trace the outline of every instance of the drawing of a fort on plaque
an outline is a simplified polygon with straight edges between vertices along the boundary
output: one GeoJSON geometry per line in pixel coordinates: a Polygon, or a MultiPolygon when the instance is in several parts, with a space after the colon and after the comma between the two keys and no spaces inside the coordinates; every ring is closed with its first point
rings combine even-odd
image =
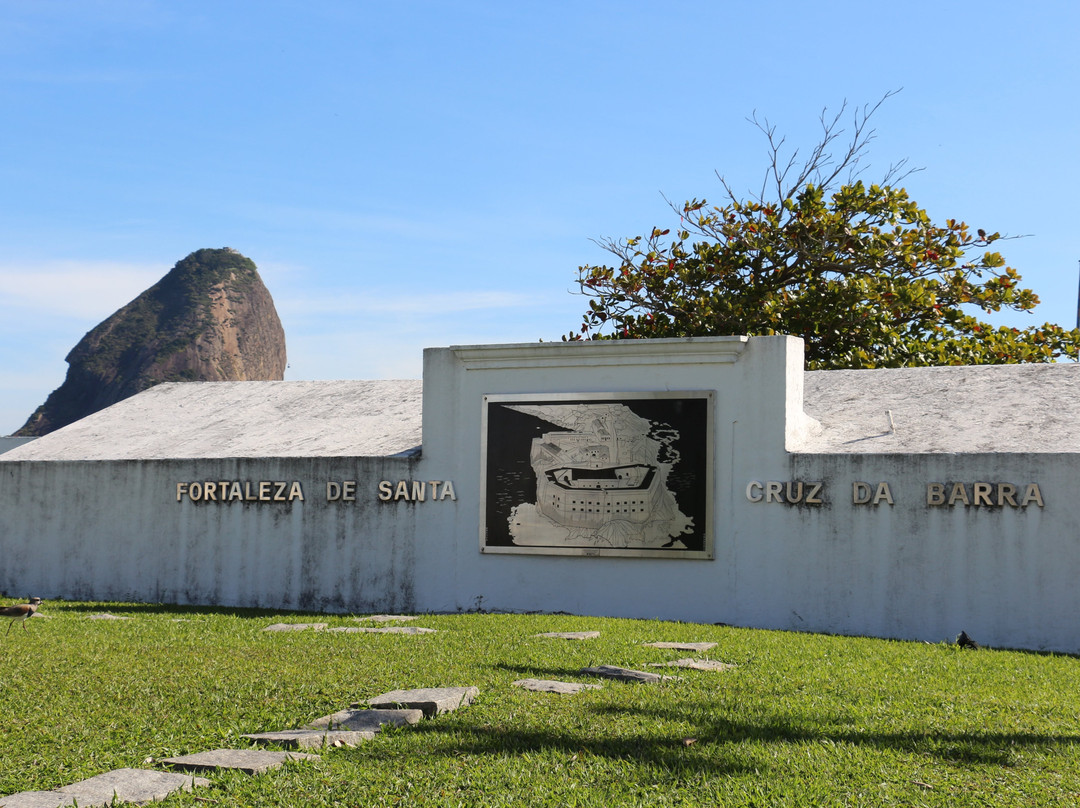
{"type": "Polygon", "coordinates": [[[711,394],[705,391],[612,394],[489,395],[484,398],[481,549],[486,552],[712,558],[709,513],[711,498],[711,394]]]}

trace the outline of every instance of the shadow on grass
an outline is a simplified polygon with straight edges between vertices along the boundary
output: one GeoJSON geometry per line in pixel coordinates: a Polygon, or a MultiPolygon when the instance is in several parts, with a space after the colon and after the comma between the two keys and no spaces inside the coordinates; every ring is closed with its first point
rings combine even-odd
{"type": "Polygon", "coordinates": [[[766,717],[759,721],[742,721],[718,716],[698,723],[689,746],[682,735],[663,730],[665,721],[683,725],[687,717],[683,712],[590,705],[588,709],[599,716],[628,715],[639,717],[640,733],[630,735],[614,730],[607,735],[587,730],[569,731],[557,729],[516,729],[509,725],[473,727],[429,721],[408,729],[433,737],[424,754],[448,757],[463,755],[498,756],[553,752],[566,755],[587,755],[622,760],[674,770],[735,774],[760,767],[760,755],[753,766],[743,763],[747,756],[738,753],[741,746],[858,747],[933,758],[947,764],[1005,766],[1014,765],[1016,752],[1080,746],[1080,734],[1046,734],[1023,732],[913,730],[896,733],[854,728],[843,719],[818,723],[810,719],[779,716],[766,717]]]}
{"type": "MultiPolygon", "coordinates": [[[[577,760],[584,760],[590,757],[632,762],[637,765],[655,767],[671,772],[694,770],[733,775],[752,771],[752,767],[733,759],[721,760],[704,747],[686,746],[681,735],[666,735],[647,730],[638,735],[577,733],[553,728],[534,730],[517,730],[498,727],[459,727],[439,726],[438,721],[426,721],[408,728],[410,732],[433,736],[424,753],[427,757],[434,756],[456,758],[465,755],[501,757],[531,754],[553,753],[577,760]]],[[[366,757],[380,757],[382,752],[366,747],[366,757]]]]}
{"type": "MultiPolygon", "coordinates": [[[[899,732],[879,732],[872,729],[855,729],[856,719],[821,720],[776,716],[752,722],[717,716],[701,723],[697,738],[699,743],[718,743],[813,744],[862,746],[908,754],[928,755],[947,762],[974,764],[1009,765],[1014,753],[1021,749],[1042,749],[1080,745],[1080,734],[1047,734],[1019,732],[914,730],[899,732]]],[[[591,709],[597,715],[632,715],[646,722],[678,721],[685,720],[685,714],[670,710],[594,705],[591,709]]]]}
{"type": "Polygon", "coordinates": [[[494,665],[495,669],[503,670],[521,676],[529,678],[576,677],[591,682],[597,681],[597,677],[581,673],[581,668],[560,668],[519,665],[512,665],[501,663],[494,665]]]}

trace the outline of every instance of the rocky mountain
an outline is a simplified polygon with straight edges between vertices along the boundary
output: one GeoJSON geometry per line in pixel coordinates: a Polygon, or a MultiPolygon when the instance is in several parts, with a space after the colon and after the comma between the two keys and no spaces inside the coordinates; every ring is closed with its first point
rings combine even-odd
{"type": "Polygon", "coordinates": [[[282,380],[286,364],[285,335],[270,294],[260,278],[255,263],[231,248],[198,250],[182,260],[158,282],[86,334],[66,357],[69,367],[65,381],[15,434],[21,436],[41,436],[164,381],[191,381],[282,380]]]}

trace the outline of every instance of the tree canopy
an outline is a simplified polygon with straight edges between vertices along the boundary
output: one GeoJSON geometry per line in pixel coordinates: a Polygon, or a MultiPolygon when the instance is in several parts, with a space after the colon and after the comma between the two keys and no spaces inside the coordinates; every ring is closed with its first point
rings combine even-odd
{"type": "Polygon", "coordinates": [[[801,164],[796,153],[784,160],[783,141],[768,124],[752,119],[769,140],[771,159],[760,193],[741,200],[720,176],[726,199],[718,206],[696,198],[672,209],[680,218],[675,230],[657,227],[644,236],[597,242],[618,259],[616,265],[580,266],[578,280],[580,291],[590,299],[580,328],[563,339],[648,338],[741,334],[792,334],[805,339],[807,368],[820,369],[1046,362],[1080,352],[1080,332],[1048,323],[1022,329],[991,325],[978,319],[977,312],[1031,311],[1039,302],[1034,292],[1021,286],[1021,275],[990,247],[1005,237],[951,218],[935,224],[898,183],[907,175],[903,163],[890,167],[882,182],[866,185],[857,175],[874,131],[866,125],[882,101],[855,111],[852,134],[836,158],[832,152],[843,132],[840,115],[821,118],[823,137],[801,164]]]}

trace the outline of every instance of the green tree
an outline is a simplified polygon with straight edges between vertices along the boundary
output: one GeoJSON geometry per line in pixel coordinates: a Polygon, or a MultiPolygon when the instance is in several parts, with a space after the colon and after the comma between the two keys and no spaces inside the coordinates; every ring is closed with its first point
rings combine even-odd
{"type": "Polygon", "coordinates": [[[822,114],[823,137],[800,165],[797,151],[786,161],[782,156],[784,142],[766,122],[750,119],[769,139],[771,159],[760,194],[741,200],[720,176],[727,200],[717,207],[697,198],[673,209],[680,219],[673,238],[670,229],[655,228],[646,236],[597,242],[617,258],[617,265],[579,266],[579,290],[590,299],[580,330],[563,339],[652,338],[740,334],[792,334],[805,339],[807,367],[821,369],[1045,362],[1080,351],[1080,331],[1049,324],[1021,329],[994,326],[978,320],[976,311],[1031,310],[1040,301],[999,253],[988,248],[1004,236],[949,219],[938,225],[896,184],[909,174],[903,163],[890,167],[882,183],[866,185],[857,176],[874,132],[867,122],[889,94],[876,104],[856,110],[851,135],[836,158],[832,152],[843,132],[840,112],[832,120],[822,114]]]}

